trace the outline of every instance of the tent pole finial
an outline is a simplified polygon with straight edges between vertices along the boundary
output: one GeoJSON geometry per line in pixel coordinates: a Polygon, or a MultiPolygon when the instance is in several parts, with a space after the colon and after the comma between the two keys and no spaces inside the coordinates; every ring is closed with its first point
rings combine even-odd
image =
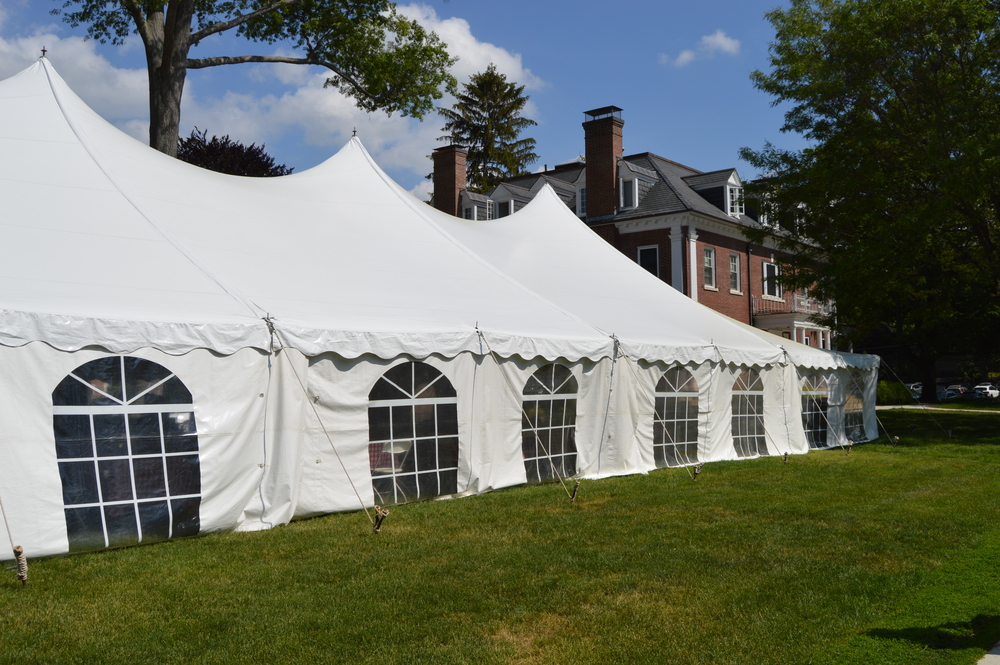
{"type": "Polygon", "coordinates": [[[44,58],[46,56],[47,50],[44,46],[43,46],[41,50],[42,56],[44,58]]]}

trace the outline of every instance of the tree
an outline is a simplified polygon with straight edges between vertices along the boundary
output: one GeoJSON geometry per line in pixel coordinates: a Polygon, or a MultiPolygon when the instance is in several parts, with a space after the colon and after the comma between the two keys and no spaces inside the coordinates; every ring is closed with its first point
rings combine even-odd
{"type": "Polygon", "coordinates": [[[467,178],[470,190],[482,193],[490,191],[504,179],[525,173],[528,166],[539,159],[534,152],[535,140],[531,138],[519,139],[520,133],[528,127],[536,125],[536,121],[520,116],[529,98],[523,94],[524,87],[507,81],[506,76],[496,71],[495,65],[490,64],[485,71],[473,75],[463,89],[452,109],[439,108],[438,112],[448,120],[442,131],[449,133],[440,140],[467,147],[467,178]]]}
{"type": "Polygon", "coordinates": [[[283,165],[275,165],[275,159],[265,152],[265,146],[253,144],[246,146],[229,138],[228,134],[220,139],[217,135],[207,140],[207,129],[200,132],[196,126],[190,136],[179,140],[176,158],[200,167],[226,174],[254,177],[266,177],[290,175],[294,169],[283,165]]]}
{"type": "Polygon", "coordinates": [[[441,87],[451,92],[456,83],[447,70],[454,61],[439,38],[396,12],[395,4],[388,0],[63,0],[62,9],[54,9],[74,28],[86,23],[88,36],[106,44],[122,45],[130,34],[138,34],[144,46],[149,80],[150,146],[174,156],[178,145],[181,101],[187,70],[243,63],[282,63],[323,66],[332,72],[325,84],[354,99],[360,109],[421,117],[433,108],[433,100],[442,97],[441,87]],[[250,55],[189,58],[189,51],[208,37],[229,31],[254,42],[290,44],[301,56],[250,55]]]}
{"type": "Polygon", "coordinates": [[[746,195],[774,223],[749,234],[758,241],[766,235],[795,255],[784,272],[789,285],[812,288],[817,295],[836,301],[836,323],[854,340],[876,333],[893,341],[921,370],[925,398],[935,399],[935,362],[943,354],[995,345],[1000,317],[1000,57],[1000,14],[997,0],[791,0],[791,6],[767,14],[777,33],[770,49],[771,72],[753,72],[754,86],[775,96],[774,103],[790,103],[783,129],[807,137],[811,147],[792,153],[767,144],[760,152],[744,148],[740,155],[766,175],[746,195]]]}

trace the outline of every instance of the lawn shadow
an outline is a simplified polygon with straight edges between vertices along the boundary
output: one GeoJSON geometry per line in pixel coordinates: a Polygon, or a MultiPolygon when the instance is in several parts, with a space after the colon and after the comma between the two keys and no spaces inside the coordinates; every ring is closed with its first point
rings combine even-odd
{"type": "Polygon", "coordinates": [[[1000,616],[979,614],[968,622],[951,622],[934,626],[897,629],[872,629],[865,634],[871,638],[887,640],[903,640],[935,650],[962,650],[972,648],[978,648],[988,651],[1000,640],[1000,616]]]}

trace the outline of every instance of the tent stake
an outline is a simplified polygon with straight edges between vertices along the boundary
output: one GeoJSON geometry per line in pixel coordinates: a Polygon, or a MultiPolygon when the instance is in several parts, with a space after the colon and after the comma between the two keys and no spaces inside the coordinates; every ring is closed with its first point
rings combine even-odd
{"type": "Polygon", "coordinates": [[[577,480],[574,485],[573,491],[571,496],[570,498],[570,502],[575,502],[580,484],[581,484],[581,480],[577,480]]]}
{"type": "Polygon", "coordinates": [[[389,516],[389,511],[375,504],[374,509],[376,514],[376,518],[373,524],[373,529],[374,533],[380,533],[381,526],[385,517],[389,516]]]}
{"type": "Polygon", "coordinates": [[[703,464],[699,464],[695,465],[693,474],[692,479],[696,481],[698,476],[702,470],[703,464]]]}
{"type": "Polygon", "coordinates": [[[785,451],[783,458],[784,457],[783,463],[786,464],[788,463],[789,459],[789,452],[785,451]]]}
{"type": "Polygon", "coordinates": [[[22,546],[18,545],[13,548],[16,559],[16,566],[5,568],[8,570],[17,570],[17,578],[22,582],[22,586],[26,586],[28,574],[28,568],[27,561],[24,555],[22,546]]]}

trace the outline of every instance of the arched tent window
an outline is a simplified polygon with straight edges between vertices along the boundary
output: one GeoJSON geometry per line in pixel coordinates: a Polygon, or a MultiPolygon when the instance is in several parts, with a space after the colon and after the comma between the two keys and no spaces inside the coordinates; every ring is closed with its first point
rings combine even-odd
{"type": "Polygon", "coordinates": [[[695,379],[687,369],[678,366],[668,369],[659,380],[655,389],[655,408],[653,434],[653,447],[656,467],[671,467],[697,463],[698,431],[698,388],[695,379]]]}
{"type": "Polygon", "coordinates": [[[732,433],[735,450],[739,457],[749,457],[767,455],[763,415],[763,385],[758,371],[750,368],[742,371],[735,380],[732,391],[732,433]]]}
{"type": "Polygon", "coordinates": [[[845,392],[844,420],[845,424],[845,437],[852,442],[858,442],[867,439],[864,424],[864,376],[859,370],[851,370],[845,392]]]}
{"type": "Polygon", "coordinates": [[[430,365],[419,362],[408,362],[389,369],[376,383],[369,395],[369,458],[376,503],[386,505],[457,492],[458,450],[457,395],[452,385],[442,373],[430,365]]]}
{"type": "Polygon", "coordinates": [[[176,375],[159,364],[137,357],[111,356],[89,362],[73,370],[52,392],[54,439],[62,486],[69,551],[91,550],[198,534],[201,487],[199,448],[191,393],[176,375]]]}
{"type": "Polygon", "coordinates": [[[578,385],[569,368],[559,364],[547,364],[535,372],[528,380],[523,391],[522,436],[522,450],[528,482],[537,482],[557,476],[565,478],[576,474],[577,449],[575,443],[576,398],[578,385]]]}
{"type": "Polygon", "coordinates": [[[801,399],[802,420],[806,439],[810,449],[822,449],[828,447],[827,441],[828,427],[828,409],[829,387],[827,377],[819,372],[813,372],[804,376],[802,380],[801,399]]]}

